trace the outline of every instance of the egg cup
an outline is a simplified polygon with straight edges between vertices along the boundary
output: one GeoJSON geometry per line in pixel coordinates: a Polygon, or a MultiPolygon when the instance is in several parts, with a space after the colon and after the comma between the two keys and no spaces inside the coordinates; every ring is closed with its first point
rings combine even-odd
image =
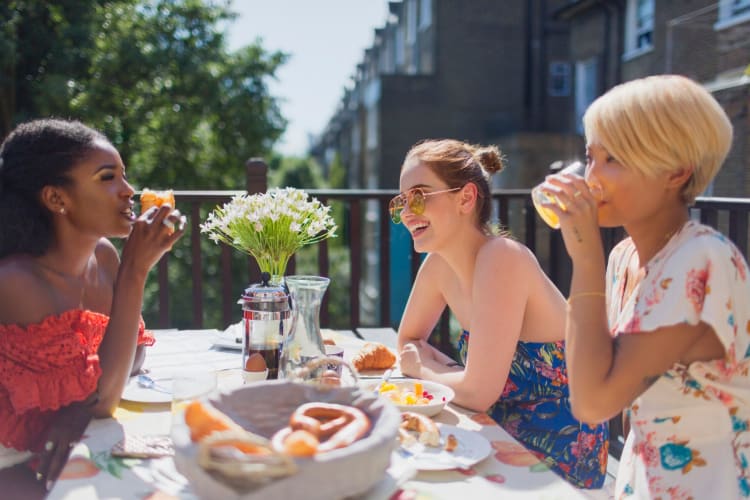
{"type": "Polygon", "coordinates": [[[268,369],[260,371],[253,371],[243,370],[242,373],[244,383],[249,383],[261,381],[265,381],[268,375],[268,369]]]}

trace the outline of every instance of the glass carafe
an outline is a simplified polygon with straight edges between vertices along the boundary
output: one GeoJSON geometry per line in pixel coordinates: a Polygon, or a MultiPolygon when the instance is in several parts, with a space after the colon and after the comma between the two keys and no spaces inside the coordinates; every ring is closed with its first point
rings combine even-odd
{"type": "Polygon", "coordinates": [[[317,276],[299,276],[287,276],[285,280],[290,292],[293,318],[289,334],[285,337],[280,358],[280,378],[290,378],[295,371],[311,360],[325,356],[325,349],[321,333],[319,316],[322,299],[330,282],[329,278],[317,276]]]}

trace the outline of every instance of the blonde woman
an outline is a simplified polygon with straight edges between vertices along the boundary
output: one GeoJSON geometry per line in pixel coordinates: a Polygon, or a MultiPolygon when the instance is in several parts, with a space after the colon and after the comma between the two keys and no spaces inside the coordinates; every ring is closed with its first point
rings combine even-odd
{"type": "Polygon", "coordinates": [[[665,75],[640,79],[617,86],[595,101],[584,116],[587,145],[586,178],[562,175],[548,178],[544,187],[562,201],[567,210],[549,206],[560,216],[562,232],[573,266],[566,335],[572,406],[576,416],[587,421],[605,421],[627,408],[631,425],[616,482],[616,498],[734,498],[750,496],[748,457],[750,450],[750,385],[748,351],[750,344],[750,288],[747,263],[734,245],[720,233],[689,219],[688,207],[713,179],[731,147],[732,127],[723,109],[705,89],[685,77],[665,75]],[[606,272],[598,227],[624,226],[629,236],[611,252],[606,272]]]}
{"type": "Polygon", "coordinates": [[[455,140],[438,140],[419,143],[408,152],[401,171],[400,186],[402,193],[391,202],[391,214],[395,222],[403,222],[413,238],[415,251],[429,253],[420,268],[399,327],[400,366],[404,374],[449,385],[456,393],[454,403],[489,415],[560,475],[579,487],[598,488],[603,482],[608,453],[608,432],[605,424],[589,426],[574,419],[570,410],[564,355],[565,300],[544,273],[528,248],[510,238],[494,234],[490,227],[490,193],[489,176],[504,166],[496,147],[477,147],[455,140]],[[465,368],[431,347],[426,341],[447,305],[464,328],[458,347],[465,368]]]}

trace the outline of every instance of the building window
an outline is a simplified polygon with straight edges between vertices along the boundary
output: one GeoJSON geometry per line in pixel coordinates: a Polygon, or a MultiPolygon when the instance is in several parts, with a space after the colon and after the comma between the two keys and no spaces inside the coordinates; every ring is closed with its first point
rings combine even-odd
{"type": "Polygon", "coordinates": [[[588,107],[598,95],[598,66],[597,57],[586,60],[577,62],[575,72],[575,103],[576,131],[580,134],[584,133],[583,123],[582,119],[585,112],[588,107]]]}
{"type": "Polygon", "coordinates": [[[367,150],[375,149],[378,145],[378,108],[375,106],[366,109],[366,146],[367,150]]]}
{"type": "Polygon", "coordinates": [[[628,0],[626,15],[626,52],[623,58],[628,59],[649,51],[653,48],[654,12],[654,0],[628,0]]]}
{"type": "Polygon", "coordinates": [[[732,0],[730,4],[730,15],[733,17],[740,16],[746,14],[750,14],[750,0],[732,0]]]}
{"type": "Polygon", "coordinates": [[[396,26],[395,36],[394,43],[395,41],[395,46],[394,50],[395,54],[395,70],[397,73],[400,72],[405,61],[404,31],[401,25],[396,26]]]}
{"type": "Polygon", "coordinates": [[[416,42],[417,24],[417,0],[407,0],[406,7],[406,42],[408,45],[412,45],[416,42]]]}
{"type": "Polygon", "coordinates": [[[550,63],[549,68],[548,93],[551,96],[555,96],[562,97],[570,95],[570,80],[571,78],[570,63],[557,61],[550,63]]]}
{"type": "Polygon", "coordinates": [[[716,27],[719,29],[750,20],[750,0],[720,0],[719,5],[719,18],[716,27]]]}
{"type": "Polygon", "coordinates": [[[430,27],[432,23],[432,0],[419,0],[420,11],[419,20],[419,26],[420,30],[424,30],[430,27]]]}

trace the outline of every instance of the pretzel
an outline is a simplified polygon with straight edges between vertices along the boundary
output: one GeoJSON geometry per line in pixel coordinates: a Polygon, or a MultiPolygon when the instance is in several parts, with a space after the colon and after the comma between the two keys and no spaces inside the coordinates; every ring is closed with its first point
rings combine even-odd
{"type": "Polygon", "coordinates": [[[198,464],[206,470],[218,472],[228,483],[243,487],[294,474],[298,470],[292,458],[271,449],[266,439],[243,430],[229,430],[215,432],[203,439],[198,445],[198,464]]]}
{"type": "Polygon", "coordinates": [[[440,433],[436,424],[427,416],[418,413],[408,412],[402,412],[401,416],[402,422],[400,428],[407,431],[415,431],[419,433],[419,442],[428,446],[435,447],[440,446],[440,433]]]}
{"type": "Polygon", "coordinates": [[[372,424],[369,418],[360,410],[354,407],[344,405],[314,402],[304,404],[297,408],[290,417],[289,426],[282,429],[273,436],[271,442],[273,448],[278,451],[287,453],[293,456],[310,456],[317,453],[323,453],[348,446],[362,437],[370,430],[372,424]]]}

